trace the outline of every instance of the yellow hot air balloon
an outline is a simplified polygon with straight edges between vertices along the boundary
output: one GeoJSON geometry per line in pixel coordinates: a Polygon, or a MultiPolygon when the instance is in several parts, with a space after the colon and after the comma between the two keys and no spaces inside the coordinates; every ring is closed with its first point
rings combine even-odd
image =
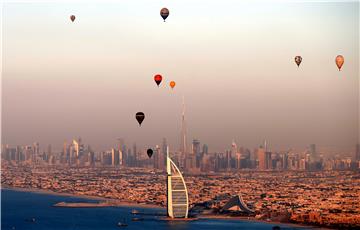
{"type": "Polygon", "coordinates": [[[175,81],[171,81],[170,84],[169,84],[172,89],[174,88],[176,84],[175,81]]]}
{"type": "Polygon", "coordinates": [[[337,66],[340,72],[342,66],[344,62],[344,57],[342,55],[338,55],[335,60],[337,66]]]}

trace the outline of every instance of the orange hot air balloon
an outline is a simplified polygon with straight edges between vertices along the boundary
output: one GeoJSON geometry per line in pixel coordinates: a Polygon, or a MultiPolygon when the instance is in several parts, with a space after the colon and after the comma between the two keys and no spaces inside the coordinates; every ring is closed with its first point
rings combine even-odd
{"type": "Polygon", "coordinates": [[[73,23],[76,17],[75,16],[75,15],[71,15],[70,18],[73,23]]]}
{"type": "Polygon", "coordinates": [[[338,55],[335,60],[337,66],[340,72],[342,66],[344,62],[344,57],[342,55],[338,55]]]}
{"type": "Polygon", "coordinates": [[[169,84],[172,89],[174,88],[176,84],[175,81],[171,81],[170,84],[169,84]]]}

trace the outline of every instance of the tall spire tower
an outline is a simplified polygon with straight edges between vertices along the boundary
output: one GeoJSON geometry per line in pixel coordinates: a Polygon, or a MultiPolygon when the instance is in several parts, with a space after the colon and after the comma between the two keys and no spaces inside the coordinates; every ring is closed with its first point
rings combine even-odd
{"type": "Polygon", "coordinates": [[[183,106],[181,126],[181,137],[180,152],[185,155],[186,153],[186,129],[185,112],[185,104],[184,95],[183,98],[183,106]]]}
{"type": "Polygon", "coordinates": [[[266,138],[264,141],[264,147],[266,153],[268,150],[268,144],[266,138]]]}

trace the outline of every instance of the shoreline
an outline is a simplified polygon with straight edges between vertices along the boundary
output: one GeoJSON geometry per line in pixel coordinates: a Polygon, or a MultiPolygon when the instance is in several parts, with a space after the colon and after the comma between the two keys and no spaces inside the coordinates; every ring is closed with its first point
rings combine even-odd
{"type": "Polygon", "coordinates": [[[85,199],[97,201],[107,201],[116,203],[117,204],[113,206],[120,207],[124,207],[145,208],[151,208],[164,209],[163,207],[153,204],[140,204],[135,202],[125,201],[121,201],[114,199],[95,196],[83,195],[68,193],[56,192],[49,190],[33,188],[23,188],[17,187],[3,186],[2,184],[1,189],[17,191],[24,192],[28,192],[41,194],[52,195],[68,197],[84,198],[85,199]]]}
{"type": "MultiPolygon", "coordinates": [[[[98,201],[105,201],[116,202],[116,205],[110,207],[122,207],[145,208],[150,208],[165,209],[165,208],[157,205],[151,204],[140,204],[133,202],[120,201],[115,199],[100,197],[95,196],[83,195],[68,193],[55,192],[50,190],[41,189],[33,188],[25,188],[5,186],[1,185],[1,190],[8,190],[24,192],[28,192],[48,195],[52,195],[68,197],[72,197],[81,198],[98,201]]],[[[260,220],[253,217],[247,218],[249,217],[240,217],[242,216],[236,217],[216,215],[200,215],[196,219],[206,219],[229,220],[240,220],[244,221],[264,223],[276,225],[284,225],[303,228],[320,229],[329,229],[327,228],[323,228],[302,224],[273,221],[260,220]]],[[[73,207],[68,207],[71,208],[73,207]]]]}
{"type": "Polygon", "coordinates": [[[257,219],[254,217],[245,217],[239,216],[235,217],[231,216],[219,216],[215,215],[203,216],[199,215],[198,219],[210,219],[229,220],[239,220],[252,222],[256,222],[272,224],[275,226],[276,225],[283,225],[295,227],[304,228],[316,229],[321,230],[319,229],[325,230],[329,230],[330,228],[319,227],[310,225],[308,225],[297,223],[284,222],[274,221],[270,220],[270,221],[265,220],[257,219]]]}

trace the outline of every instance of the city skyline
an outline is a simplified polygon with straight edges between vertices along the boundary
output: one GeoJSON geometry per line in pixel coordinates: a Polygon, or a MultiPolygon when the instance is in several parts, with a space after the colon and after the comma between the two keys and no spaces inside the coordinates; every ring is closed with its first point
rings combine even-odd
{"type": "Polygon", "coordinates": [[[315,228],[360,229],[360,0],[341,1],[213,0],[110,0],[106,1],[6,0],[1,3],[0,29],[1,43],[0,83],[1,93],[0,135],[1,191],[1,229],[94,229],[152,229],[163,230],[180,228],[184,230],[210,229],[311,229],[315,228]]]}
{"type": "Polygon", "coordinates": [[[163,138],[162,145],[148,146],[144,149],[138,147],[136,143],[128,145],[120,138],[118,145],[110,149],[99,151],[94,150],[80,138],[68,142],[64,142],[62,151],[53,151],[51,145],[42,148],[38,142],[24,146],[17,146],[1,145],[2,159],[13,164],[38,165],[81,167],[90,167],[92,168],[105,166],[121,168],[126,167],[138,167],[158,169],[164,170],[167,154],[168,152],[179,165],[179,167],[187,172],[197,173],[204,172],[222,172],[244,170],[258,170],[262,171],[267,170],[307,170],[311,171],[332,170],[354,170],[359,167],[360,155],[360,143],[355,146],[356,152],[351,154],[337,154],[332,156],[326,152],[319,151],[316,144],[311,144],[302,151],[297,151],[293,149],[289,149],[284,151],[273,151],[266,140],[258,148],[252,149],[238,145],[233,141],[231,147],[220,152],[210,152],[207,143],[202,143],[197,139],[193,139],[191,148],[188,152],[176,151],[171,151],[166,139],[167,138],[163,138]],[[146,154],[147,147],[153,149],[153,156],[146,154]]]}
{"type": "MultiPolygon", "coordinates": [[[[268,143],[268,150],[272,152],[285,152],[283,151],[303,152],[310,149],[312,145],[316,145],[318,152],[327,156],[331,156],[340,155],[354,157],[359,152],[358,149],[360,144],[355,144],[349,151],[333,150],[328,148],[324,146],[320,146],[316,144],[312,143],[296,148],[290,146],[289,148],[276,148],[272,147],[272,145],[268,143]]],[[[150,145],[145,144],[134,141],[135,142],[126,142],[126,138],[120,138],[116,138],[114,142],[106,147],[98,149],[93,147],[91,143],[85,141],[86,146],[90,147],[92,151],[99,152],[103,152],[113,148],[121,150],[119,143],[119,139],[124,143],[127,147],[135,145],[145,153],[148,148],[155,150],[165,139],[166,143],[169,140],[165,137],[164,137],[150,145]]],[[[193,153],[193,142],[196,141],[200,142],[202,147],[205,145],[209,153],[223,153],[229,150],[233,149],[233,144],[239,144],[238,148],[243,148],[252,150],[260,148],[265,146],[264,143],[265,139],[261,142],[254,146],[247,146],[233,139],[226,143],[223,148],[219,150],[215,150],[209,147],[209,143],[204,142],[198,138],[193,138],[188,142],[192,142],[192,144],[187,145],[187,149],[186,153],[193,153]]],[[[14,145],[7,143],[0,143],[4,146],[14,147],[22,146],[20,147],[35,145],[33,144],[41,145],[41,149],[45,153],[49,152],[48,149],[51,148],[51,152],[55,153],[59,153],[63,151],[63,147],[65,143],[70,143],[77,140],[77,139],[82,137],[74,137],[62,141],[59,148],[53,148],[58,144],[55,145],[47,143],[42,143],[38,141],[34,141],[30,143],[26,143],[14,145]]],[[[166,145],[170,147],[171,152],[178,153],[182,153],[181,148],[177,147],[178,146],[166,145]]]]}
{"type": "Polygon", "coordinates": [[[183,1],[168,2],[171,17],[164,23],[159,23],[158,9],[163,7],[163,2],[155,1],[142,6],[139,2],[125,1],[121,3],[82,3],[70,4],[48,3],[4,3],[3,16],[2,127],[2,144],[19,145],[36,141],[51,144],[54,149],[61,149],[62,141],[80,136],[98,150],[110,148],[119,136],[131,143],[135,142],[150,146],[167,136],[170,146],[180,146],[182,96],[186,102],[186,121],[188,142],[197,137],[215,151],[222,151],[233,138],[237,143],[254,148],[265,139],[269,140],[274,149],[301,148],[313,142],[329,151],[350,152],[359,140],[359,71],[358,67],[359,59],[359,2],[353,2],[304,2],[275,4],[264,2],[246,3],[209,1],[205,11],[201,1],[194,3],[183,1]],[[146,116],[141,128],[135,123],[134,114],[142,110],[146,116]],[[341,71],[336,70],[335,57],[341,53],[346,59],[341,71]],[[153,76],[158,73],[162,74],[164,79],[159,88],[153,83],[153,76]],[[298,68],[294,62],[295,55],[303,56],[302,64],[298,68]],[[172,91],[168,85],[171,80],[176,80],[176,86],[172,91]],[[78,16],[74,23],[68,19],[72,13],[78,16]]]}

